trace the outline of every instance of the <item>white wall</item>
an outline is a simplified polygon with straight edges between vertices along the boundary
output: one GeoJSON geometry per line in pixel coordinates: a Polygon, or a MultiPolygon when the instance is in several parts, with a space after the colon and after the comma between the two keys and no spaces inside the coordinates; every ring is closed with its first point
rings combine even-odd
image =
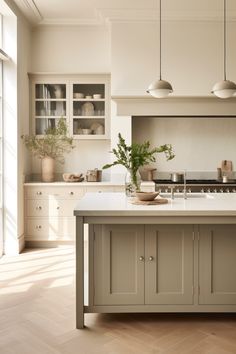
{"type": "MultiPolygon", "coordinates": [[[[223,79],[223,62],[222,23],[215,21],[196,21],[167,21],[163,22],[162,59],[162,77],[172,83],[174,91],[174,95],[191,95],[201,96],[209,94],[215,82],[223,79]]],[[[159,70],[159,30],[157,22],[142,22],[120,23],[113,22],[112,26],[111,35],[112,85],[112,95],[144,95],[147,88],[151,82],[158,78],[159,70]]],[[[236,48],[235,44],[236,28],[236,22],[229,22],[227,25],[228,32],[227,39],[228,55],[227,59],[228,65],[228,78],[236,82],[236,48]]]]}
{"type": "Polygon", "coordinates": [[[142,142],[148,139],[153,147],[167,143],[171,143],[175,152],[176,156],[173,160],[167,162],[163,154],[157,155],[157,161],[156,166],[159,171],[176,171],[185,169],[188,171],[216,171],[217,167],[221,167],[221,160],[232,160],[236,170],[236,118],[175,118],[143,117],[134,117],[132,122],[133,134],[132,132],[133,141],[142,142]]]}
{"type": "Polygon", "coordinates": [[[47,72],[70,73],[101,73],[110,72],[110,35],[107,27],[99,26],[47,26],[44,28],[36,28],[32,34],[32,63],[31,72],[47,72]]]}

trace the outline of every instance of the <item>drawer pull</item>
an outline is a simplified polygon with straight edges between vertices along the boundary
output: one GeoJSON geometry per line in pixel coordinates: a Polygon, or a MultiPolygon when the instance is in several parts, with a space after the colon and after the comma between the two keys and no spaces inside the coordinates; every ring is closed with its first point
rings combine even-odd
{"type": "Polygon", "coordinates": [[[69,192],[70,195],[74,195],[74,192],[72,191],[69,192]]]}
{"type": "Polygon", "coordinates": [[[38,229],[38,230],[42,228],[42,226],[40,225],[36,225],[36,229],[38,229]]]}
{"type": "Polygon", "coordinates": [[[38,195],[42,195],[42,192],[41,191],[37,191],[36,195],[37,194],[38,195]]]}
{"type": "Polygon", "coordinates": [[[140,261],[144,261],[144,257],[142,256],[140,256],[139,259],[140,261]]]}
{"type": "Polygon", "coordinates": [[[37,210],[42,210],[42,207],[41,206],[37,206],[36,209],[37,210]]]}
{"type": "Polygon", "coordinates": [[[153,255],[152,257],[151,255],[149,258],[149,261],[153,261],[154,259],[153,255]]]}

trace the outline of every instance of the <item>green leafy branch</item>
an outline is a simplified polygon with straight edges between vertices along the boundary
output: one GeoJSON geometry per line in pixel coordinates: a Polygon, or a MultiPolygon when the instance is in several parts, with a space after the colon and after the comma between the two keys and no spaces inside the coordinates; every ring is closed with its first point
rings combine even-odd
{"type": "Polygon", "coordinates": [[[115,155],[116,159],[113,163],[104,165],[102,169],[106,169],[116,165],[122,165],[128,169],[132,170],[135,174],[138,171],[139,167],[143,166],[156,161],[156,157],[155,154],[160,153],[165,153],[166,159],[169,160],[173,159],[175,156],[173,152],[171,144],[166,144],[150,149],[150,142],[146,140],[143,144],[133,143],[129,146],[126,145],[125,140],[120,133],[118,134],[119,142],[116,148],[112,148],[112,153],[115,155]]]}

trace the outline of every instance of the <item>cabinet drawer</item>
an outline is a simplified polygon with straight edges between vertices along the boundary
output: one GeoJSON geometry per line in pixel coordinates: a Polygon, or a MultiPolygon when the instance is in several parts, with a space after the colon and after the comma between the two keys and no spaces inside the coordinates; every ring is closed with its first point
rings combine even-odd
{"type": "Polygon", "coordinates": [[[56,218],[50,217],[52,218],[33,218],[26,220],[26,239],[45,240],[59,240],[57,239],[64,240],[62,239],[69,240],[75,240],[75,218],[56,218]]]}
{"type": "Polygon", "coordinates": [[[60,199],[81,199],[85,193],[85,188],[81,187],[74,187],[76,186],[70,187],[65,186],[59,187],[44,187],[38,186],[40,187],[27,187],[26,190],[26,198],[31,199],[47,199],[51,198],[60,199]]]}
{"type": "Polygon", "coordinates": [[[76,203],[76,200],[56,200],[52,198],[47,199],[49,200],[27,200],[26,203],[26,216],[30,217],[34,217],[36,216],[40,217],[55,216],[65,216],[72,217],[73,215],[73,211],[75,207],[76,203]]]}

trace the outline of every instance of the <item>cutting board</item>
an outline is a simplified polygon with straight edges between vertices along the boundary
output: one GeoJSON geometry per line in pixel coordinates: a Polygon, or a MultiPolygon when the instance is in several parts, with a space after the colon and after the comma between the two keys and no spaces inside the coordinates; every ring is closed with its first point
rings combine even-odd
{"type": "Polygon", "coordinates": [[[224,173],[231,172],[233,168],[232,167],[232,161],[228,160],[223,160],[221,164],[221,169],[223,174],[224,173]]]}

